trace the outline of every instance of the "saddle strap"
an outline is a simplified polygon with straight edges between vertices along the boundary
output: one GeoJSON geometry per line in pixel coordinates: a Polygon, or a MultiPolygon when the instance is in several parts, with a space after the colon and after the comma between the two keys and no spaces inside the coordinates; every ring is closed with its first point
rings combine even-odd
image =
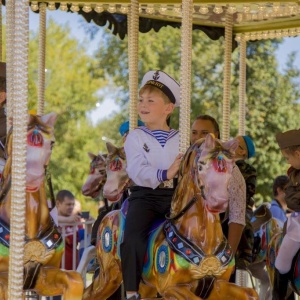
{"type": "Polygon", "coordinates": [[[8,248],[9,247],[10,233],[10,227],[0,219],[0,243],[3,245],[8,248]]]}
{"type": "MultiPolygon", "coordinates": [[[[206,256],[203,250],[198,246],[194,244],[186,238],[182,236],[174,225],[171,221],[166,221],[163,228],[164,234],[169,246],[174,252],[182,257],[192,264],[199,266],[202,261],[206,256]]],[[[220,262],[222,266],[227,266],[232,259],[233,255],[231,248],[227,240],[223,239],[222,243],[218,247],[214,254],[220,262]]]]}

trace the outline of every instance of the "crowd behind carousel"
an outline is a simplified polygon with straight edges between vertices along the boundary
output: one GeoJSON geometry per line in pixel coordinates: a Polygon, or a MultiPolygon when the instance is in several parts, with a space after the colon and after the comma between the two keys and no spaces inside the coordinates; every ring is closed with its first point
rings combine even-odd
{"type": "MultiPolygon", "coordinates": [[[[107,153],[89,154],[91,159],[91,172],[82,188],[83,195],[95,198],[100,198],[98,214],[95,221],[87,212],[82,212],[79,202],[71,191],[62,188],[56,195],[54,208],[53,203],[49,202],[49,210],[53,220],[63,235],[65,246],[65,254],[60,267],[69,270],[76,270],[84,275],[87,271],[93,273],[94,280],[99,273],[99,264],[96,258],[96,250],[99,240],[102,220],[109,212],[126,208],[127,217],[125,225],[125,232],[120,250],[125,291],[120,288],[107,298],[111,300],[130,299],[141,299],[139,288],[148,240],[148,234],[152,224],[158,219],[169,215],[171,208],[171,201],[179,178],[178,173],[184,154],[178,152],[179,137],[178,132],[170,127],[170,117],[173,111],[179,104],[180,86],[173,78],[161,71],[149,71],[144,76],[139,96],[138,110],[140,119],[135,130],[129,132],[129,121],[122,123],[119,130],[124,145],[119,148],[107,143],[107,153]],[[123,171],[122,182],[116,183],[120,191],[111,199],[108,190],[104,185],[108,179],[111,171],[123,171]]],[[[294,129],[274,135],[280,150],[290,166],[286,174],[278,174],[270,188],[273,197],[272,202],[255,207],[254,199],[256,191],[257,172],[255,167],[248,162],[255,154],[255,142],[247,135],[237,136],[233,159],[234,163],[228,185],[228,198],[224,209],[220,209],[220,219],[223,233],[227,240],[235,260],[235,267],[229,279],[232,283],[236,282],[236,270],[244,270],[258,281],[259,300],[272,300],[294,299],[294,292],[300,293],[295,272],[298,262],[298,256],[300,245],[300,221],[299,217],[300,205],[300,130],[294,129]],[[271,235],[278,236],[276,242],[269,240],[271,235]]],[[[201,114],[196,117],[191,126],[191,148],[195,143],[201,145],[210,136],[214,139],[220,139],[220,131],[218,123],[212,116],[201,114]]],[[[5,102],[6,98],[6,81],[5,64],[0,62],[0,149],[2,170],[5,164],[6,124],[5,102]]],[[[220,159],[217,168],[226,169],[226,164],[222,164],[220,159]]],[[[59,295],[51,299],[60,299],[59,295]]]]}

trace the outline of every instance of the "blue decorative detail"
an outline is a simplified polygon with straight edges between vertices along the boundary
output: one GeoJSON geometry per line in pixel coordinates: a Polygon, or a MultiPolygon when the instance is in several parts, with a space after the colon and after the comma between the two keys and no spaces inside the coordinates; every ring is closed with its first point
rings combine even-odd
{"type": "Polygon", "coordinates": [[[110,228],[109,227],[105,227],[103,231],[101,240],[102,242],[102,246],[105,252],[110,252],[112,249],[112,232],[110,228]]]}
{"type": "Polygon", "coordinates": [[[168,247],[165,245],[163,245],[158,248],[156,260],[156,265],[158,272],[162,274],[166,272],[167,267],[169,263],[168,247]]]}
{"type": "Polygon", "coordinates": [[[218,160],[222,160],[223,158],[220,154],[218,157],[218,160]]]}
{"type": "Polygon", "coordinates": [[[275,268],[276,253],[274,248],[272,246],[269,251],[269,260],[271,268],[275,268]]]}
{"type": "Polygon", "coordinates": [[[36,129],[34,129],[33,131],[33,135],[34,133],[35,135],[39,133],[40,132],[36,129]]]}

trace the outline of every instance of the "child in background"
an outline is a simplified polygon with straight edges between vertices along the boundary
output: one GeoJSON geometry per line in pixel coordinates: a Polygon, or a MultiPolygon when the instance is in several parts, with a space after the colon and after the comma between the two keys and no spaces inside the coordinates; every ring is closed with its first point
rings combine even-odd
{"type": "Polygon", "coordinates": [[[170,128],[168,123],[175,106],[179,106],[180,88],[179,84],[167,74],[161,71],[150,71],[144,76],[139,94],[138,111],[140,118],[147,125],[139,127],[132,131],[127,135],[124,147],[127,161],[127,171],[134,184],[130,189],[129,206],[126,220],[123,243],[121,245],[121,254],[122,272],[127,299],[141,299],[138,293],[139,285],[142,273],[145,252],[147,247],[148,235],[151,226],[155,220],[163,218],[170,210],[172,197],[174,192],[174,185],[173,178],[177,175],[182,156],[179,152],[179,135],[178,131],[170,128]]]}
{"type": "Polygon", "coordinates": [[[286,233],[280,246],[278,254],[275,263],[275,269],[273,293],[273,300],[280,300],[285,299],[286,296],[289,278],[289,271],[290,271],[293,259],[300,247],[300,129],[296,130],[290,130],[276,135],[276,139],[279,146],[284,157],[291,166],[288,171],[289,182],[285,189],[285,198],[287,205],[287,207],[294,211],[288,218],[286,233]]]}

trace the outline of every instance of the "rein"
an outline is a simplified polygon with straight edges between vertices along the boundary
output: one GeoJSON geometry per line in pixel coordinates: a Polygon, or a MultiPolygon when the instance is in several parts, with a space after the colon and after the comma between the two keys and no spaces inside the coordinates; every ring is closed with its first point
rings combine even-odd
{"type": "Polygon", "coordinates": [[[0,194],[0,204],[4,199],[11,187],[11,176],[9,176],[9,178],[6,184],[3,186],[2,187],[0,194]]]}
{"type": "Polygon", "coordinates": [[[46,166],[45,169],[46,178],[49,190],[51,201],[52,207],[53,209],[56,205],[54,193],[53,188],[51,176],[51,174],[48,170],[46,166]]]}
{"type": "Polygon", "coordinates": [[[177,215],[173,217],[168,217],[170,216],[166,215],[166,219],[168,220],[172,220],[173,221],[177,220],[185,214],[193,205],[197,200],[198,199],[194,196],[185,206],[177,215]]]}

